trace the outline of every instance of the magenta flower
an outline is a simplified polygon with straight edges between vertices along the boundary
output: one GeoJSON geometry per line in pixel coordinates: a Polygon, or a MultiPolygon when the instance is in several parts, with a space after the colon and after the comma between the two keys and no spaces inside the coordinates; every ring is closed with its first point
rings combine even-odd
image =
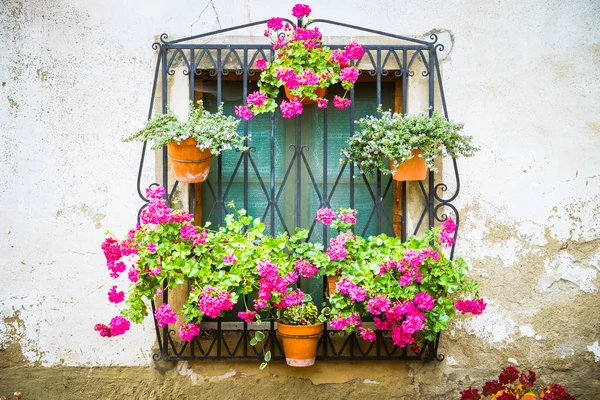
{"type": "Polygon", "coordinates": [[[474,315],[480,315],[485,310],[487,305],[482,297],[475,300],[460,300],[455,304],[455,308],[463,314],[470,313],[474,315]]]}
{"type": "Polygon", "coordinates": [[[336,62],[343,68],[347,66],[349,57],[348,56],[344,51],[338,50],[334,50],[331,54],[331,59],[336,62]]]}
{"type": "Polygon", "coordinates": [[[302,277],[307,278],[311,278],[318,273],[318,269],[307,260],[301,258],[296,261],[294,268],[298,274],[302,277]]]}
{"type": "Polygon", "coordinates": [[[302,114],[303,109],[302,105],[299,100],[296,98],[289,102],[282,100],[280,107],[283,117],[287,119],[291,119],[294,115],[298,115],[302,114]]]}
{"type": "Polygon", "coordinates": [[[342,222],[354,225],[357,223],[356,216],[358,211],[355,209],[348,209],[340,211],[339,216],[339,217],[342,222]]]}
{"type": "Polygon", "coordinates": [[[154,186],[154,187],[146,189],[146,197],[149,199],[160,199],[164,198],[166,193],[164,187],[160,186],[154,186]]]}
{"type": "Polygon", "coordinates": [[[432,296],[431,296],[426,292],[420,292],[414,297],[413,301],[418,308],[424,311],[428,311],[434,308],[434,300],[432,296]]]}
{"type": "Polygon", "coordinates": [[[261,71],[266,69],[267,67],[267,63],[265,59],[263,58],[261,58],[256,60],[255,64],[258,69],[261,70],[261,71]]]}
{"type": "Polygon", "coordinates": [[[336,217],[336,213],[330,208],[321,208],[317,210],[315,221],[320,222],[321,222],[325,225],[330,225],[336,217]]]}
{"type": "Polygon", "coordinates": [[[267,98],[267,96],[263,93],[259,91],[255,91],[247,96],[247,102],[253,105],[258,107],[262,106],[267,98]]]}
{"type": "Polygon", "coordinates": [[[157,326],[161,328],[169,324],[174,324],[177,320],[177,316],[175,312],[171,308],[170,304],[162,304],[155,312],[155,317],[157,322],[157,326]]]}
{"type": "Polygon", "coordinates": [[[309,16],[311,12],[312,11],[308,5],[304,4],[297,4],[293,7],[292,11],[292,15],[293,15],[297,18],[301,18],[305,16],[309,16]]]}
{"type": "Polygon", "coordinates": [[[198,232],[195,226],[191,225],[185,225],[180,229],[180,233],[182,240],[186,241],[190,239],[194,236],[198,234],[198,232]]]}
{"type": "Polygon", "coordinates": [[[179,329],[178,335],[182,340],[187,341],[189,342],[193,340],[193,338],[199,334],[201,330],[199,326],[196,324],[191,322],[189,323],[182,323],[179,329]]]}
{"type": "Polygon", "coordinates": [[[344,109],[351,105],[351,100],[346,98],[341,97],[337,95],[333,97],[335,98],[334,99],[333,102],[335,107],[339,109],[344,109]]]}
{"type": "Polygon", "coordinates": [[[108,293],[109,302],[116,304],[121,302],[125,300],[124,299],[125,295],[123,291],[117,292],[117,286],[115,285],[113,286],[112,286],[108,293]]]}
{"type": "Polygon", "coordinates": [[[192,238],[192,242],[194,246],[198,246],[200,244],[206,244],[207,237],[207,233],[206,230],[204,230],[192,238]]]}
{"type": "Polygon", "coordinates": [[[345,54],[348,58],[358,60],[361,58],[364,53],[364,50],[362,46],[356,42],[351,42],[345,47],[344,52],[345,54]]]}
{"type": "Polygon", "coordinates": [[[157,247],[155,243],[151,242],[149,243],[148,243],[146,247],[149,252],[153,254],[156,252],[157,247]]]}
{"type": "Polygon", "coordinates": [[[283,22],[282,18],[278,18],[274,17],[267,21],[267,28],[269,29],[278,30],[282,30],[283,28],[283,22]]]}
{"type": "Polygon", "coordinates": [[[339,279],[336,285],[336,290],[340,293],[349,295],[352,301],[361,302],[365,300],[366,296],[366,290],[363,288],[358,287],[358,286],[347,278],[343,277],[343,278],[339,279]]]}
{"type": "Polygon", "coordinates": [[[404,331],[401,325],[397,325],[392,328],[392,340],[395,345],[399,347],[406,347],[414,342],[414,337],[410,334],[404,331]]]}
{"type": "Polygon", "coordinates": [[[118,336],[123,334],[130,329],[130,322],[126,319],[120,316],[113,317],[108,326],[104,324],[95,324],[94,330],[99,332],[102,337],[111,337],[118,336]]]}
{"type": "Polygon", "coordinates": [[[295,89],[301,85],[300,81],[298,76],[293,69],[277,69],[276,76],[279,79],[281,79],[288,89],[295,89]]]}
{"type": "Polygon", "coordinates": [[[140,271],[134,267],[133,266],[129,269],[128,274],[128,279],[133,283],[139,282],[138,281],[139,279],[139,275],[140,271]]]}
{"type": "Polygon", "coordinates": [[[253,111],[246,106],[235,106],[235,114],[239,117],[245,120],[251,120],[254,115],[253,111]]]}
{"type": "Polygon", "coordinates": [[[233,310],[234,304],[231,299],[232,297],[230,293],[225,290],[222,290],[218,293],[209,285],[203,289],[199,302],[199,309],[203,314],[213,318],[217,317],[223,310],[233,310]]]}
{"type": "Polygon", "coordinates": [[[328,104],[328,100],[324,98],[321,98],[317,99],[317,107],[322,109],[327,108],[328,104]]]}
{"type": "Polygon", "coordinates": [[[343,68],[340,74],[340,79],[342,82],[347,81],[352,82],[350,83],[355,83],[359,76],[359,73],[357,69],[353,67],[345,67],[347,68],[343,68]]]}
{"type": "Polygon", "coordinates": [[[365,328],[361,328],[359,334],[362,339],[366,341],[373,342],[376,340],[376,336],[375,332],[371,329],[365,328]]]}
{"type": "Polygon", "coordinates": [[[383,313],[389,309],[391,302],[385,295],[378,295],[374,297],[371,297],[367,303],[367,308],[372,315],[378,315],[383,313]]]}
{"type": "Polygon", "coordinates": [[[254,311],[246,311],[244,312],[238,312],[238,317],[248,323],[252,323],[257,313],[254,311]]]}
{"type": "Polygon", "coordinates": [[[310,85],[314,86],[318,85],[319,81],[319,79],[318,75],[313,72],[312,69],[308,69],[303,71],[300,75],[299,80],[301,85],[310,85]]]}
{"type": "Polygon", "coordinates": [[[223,259],[223,263],[227,265],[231,265],[236,264],[238,260],[235,255],[233,251],[229,254],[224,256],[223,259]]]}

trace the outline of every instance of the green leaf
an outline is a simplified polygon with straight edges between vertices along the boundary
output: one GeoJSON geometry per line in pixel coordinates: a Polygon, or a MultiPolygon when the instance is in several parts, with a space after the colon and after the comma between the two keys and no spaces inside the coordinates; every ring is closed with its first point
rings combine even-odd
{"type": "Polygon", "coordinates": [[[271,359],[271,351],[267,351],[264,356],[264,358],[265,362],[269,362],[271,359]]]}
{"type": "Polygon", "coordinates": [[[259,367],[260,370],[264,370],[266,368],[268,364],[267,362],[263,362],[259,367]]]}
{"type": "Polygon", "coordinates": [[[250,341],[251,346],[254,346],[258,344],[258,342],[256,338],[252,338],[250,341]]]}
{"type": "Polygon", "coordinates": [[[255,340],[256,338],[257,342],[262,342],[265,338],[265,334],[261,331],[257,331],[255,335],[255,340]]]}

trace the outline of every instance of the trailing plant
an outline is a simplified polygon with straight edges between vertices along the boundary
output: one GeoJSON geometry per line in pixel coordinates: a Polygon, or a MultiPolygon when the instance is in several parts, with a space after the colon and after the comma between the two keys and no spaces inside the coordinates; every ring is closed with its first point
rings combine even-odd
{"type": "MultiPolygon", "coordinates": [[[[536,374],[533,370],[523,373],[517,368],[513,366],[509,366],[502,370],[497,379],[488,381],[483,385],[481,395],[479,389],[470,387],[461,392],[460,400],[480,400],[490,395],[492,400],[538,400],[535,388],[536,374]]],[[[548,400],[575,400],[575,397],[568,393],[565,388],[555,383],[552,383],[542,389],[539,393],[539,399],[548,400]]]]}
{"type": "Polygon", "coordinates": [[[167,114],[158,114],[151,118],[144,127],[123,140],[127,142],[134,140],[145,141],[156,140],[153,149],[158,149],[172,142],[181,142],[189,138],[195,139],[200,150],[209,150],[215,156],[226,150],[237,149],[242,151],[246,149],[244,142],[245,137],[239,136],[237,132],[240,121],[232,116],[223,115],[223,105],[219,105],[217,113],[212,113],[205,109],[200,99],[195,108],[193,102],[189,103],[188,117],[186,121],[181,121],[169,108],[167,114]]]}
{"type": "MultiPolygon", "coordinates": [[[[479,314],[484,310],[486,305],[483,299],[459,299],[460,295],[478,298],[477,283],[467,277],[468,267],[462,258],[453,261],[446,257],[441,249],[442,245],[452,247],[456,225],[450,217],[444,221],[442,229],[434,228],[426,232],[422,237],[412,236],[404,242],[399,238],[383,234],[368,238],[360,248],[360,261],[348,259],[346,265],[341,268],[341,278],[337,281],[335,293],[330,298],[332,320],[330,324],[333,329],[359,333],[364,340],[374,341],[376,337],[375,330],[391,331],[393,343],[401,348],[411,344],[417,354],[420,349],[419,341],[435,341],[438,332],[447,328],[448,322],[456,312],[479,314]],[[366,316],[373,317],[374,329],[364,327],[362,319],[366,316]]],[[[335,262],[342,266],[346,258],[342,252],[335,262]]],[[[332,215],[333,211],[320,210],[320,215],[332,215]]],[[[323,220],[318,215],[316,220],[323,220]]]]}
{"type": "Polygon", "coordinates": [[[343,109],[349,106],[352,101],[345,97],[358,78],[359,72],[351,63],[353,59],[356,63],[362,58],[364,51],[361,45],[353,41],[341,50],[333,50],[323,45],[321,33],[317,27],[309,28],[310,20],[303,26],[301,20],[311,14],[310,6],[303,4],[296,4],[291,12],[300,21],[296,27],[280,18],[272,18],[268,21],[264,36],[271,40],[275,55],[273,60],[257,59],[256,68],[262,71],[258,84],[259,90],[248,95],[245,105],[236,107],[236,114],[247,121],[257,114],[276,111],[277,105],[276,99],[282,86],[286,87],[295,98],[291,100],[282,100],[280,107],[283,117],[289,119],[302,113],[303,109],[302,101],[306,99],[316,101],[319,108],[326,108],[329,102],[318,91],[340,82],[345,91],[344,96],[334,96],[333,103],[336,108],[343,109]]]}
{"type": "Polygon", "coordinates": [[[309,299],[298,305],[291,306],[283,310],[283,311],[278,319],[281,323],[288,325],[313,325],[319,323],[326,322],[328,316],[330,311],[329,307],[325,307],[319,312],[316,306],[311,300],[309,299]]]}
{"type": "Polygon", "coordinates": [[[389,111],[383,111],[380,105],[377,110],[380,117],[368,116],[355,122],[358,126],[357,132],[348,140],[348,146],[341,151],[340,163],[354,163],[360,172],[369,175],[379,169],[385,174],[392,174],[399,165],[407,161],[413,157],[413,151],[418,150],[422,152],[418,157],[423,157],[430,170],[437,171],[434,164],[436,158],[442,156],[449,156],[455,158],[460,156],[471,157],[479,149],[472,143],[472,136],[461,135],[464,124],[449,121],[435,110],[430,117],[422,113],[408,116],[389,111]],[[394,168],[390,168],[389,159],[393,162],[394,168]]]}

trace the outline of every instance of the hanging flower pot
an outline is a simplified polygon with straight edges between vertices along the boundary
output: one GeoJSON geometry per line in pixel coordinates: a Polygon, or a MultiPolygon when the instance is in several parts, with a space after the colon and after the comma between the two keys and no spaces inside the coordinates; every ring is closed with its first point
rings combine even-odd
{"type": "MultiPolygon", "coordinates": [[[[326,88],[322,88],[320,87],[315,90],[315,93],[319,99],[324,97],[326,92],[326,88]]],[[[318,102],[307,97],[305,97],[299,102],[303,105],[304,105],[314,104],[318,102]]],[[[299,98],[298,97],[291,94],[289,90],[286,85],[284,85],[286,97],[290,100],[294,100],[299,98]]]]}
{"type": "Polygon", "coordinates": [[[340,275],[334,275],[332,276],[327,276],[327,282],[328,292],[329,296],[332,296],[334,293],[336,289],[336,284],[340,277],[340,275]]]}
{"type": "Polygon", "coordinates": [[[397,168],[393,176],[394,181],[419,181],[423,180],[427,177],[428,169],[425,160],[422,156],[422,150],[413,150],[411,159],[399,165],[395,164],[393,160],[390,160],[390,168],[393,172],[395,165],[397,168]]]}
{"type": "Polygon", "coordinates": [[[197,141],[191,137],[179,143],[174,141],[168,144],[168,155],[171,160],[175,176],[178,181],[186,183],[196,183],[203,182],[207,179],[210,169],[212,154],[209,150],[200,150],[197,146],[197,141]]]}
{"type": "Polygon", "coordinates": [[[282,340],[284,353],[286,358],[287,365],[294,367],[308,367],[313,365],[315,361],[318,344],[323,328],[323,323],[319,323],[311,325],[289,325],[278,322],[278,326],[277,331],[282,340]]]}

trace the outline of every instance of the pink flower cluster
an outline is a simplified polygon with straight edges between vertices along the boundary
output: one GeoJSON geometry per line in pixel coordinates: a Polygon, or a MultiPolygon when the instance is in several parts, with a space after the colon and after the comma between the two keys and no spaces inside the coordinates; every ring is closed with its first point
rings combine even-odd
{"type": "Polygon", "coordinates": [[[248,103],[258,107],[262,106],[267,99],[266,95],[260,91],[255,91],[247,96],[247,101],[248,103]]]}
{"type": "Polygon", "coordinates": [[[371,314],[376,315],[382,314],[390,308],[391,302],[385,295],[376,295],[378,296],[371,297],[367,303],[367,308],[371,314]]]}
{"type": "Polygon", "coordinates": [[[199,301],[199,308],[200,312],[212,318],[217,317],[223,310],[231,310],[234,308],[234,304],[231,299],[232,297],[230,293],[225,290],[221,290],[218,294],[212,286],[206,285],[201,293],[199,301]]]}
{"type": "Polygon", "coordinates": [[[327,108],[328,104],[328,100],[323,98],[319,98],[318,100],[317,98],[317,107],[320,108],[327,108]]]}
{"type": "Polygon", "coordinates": [[[163,304],[156,310],[154,315],[156,319],[158,327],[162,328],[163,327],[169,324],[174,324],[177,320],[177,316],[175,312],[171,308],[170,304],[163,304]]]}
{"type": "Polygon", "coordinates": [[[223,260],[223,264],[230,265],[236,264],[238,260],[235,255],[233,251],[229,254],[224,256],[222,262],[223,260]]]}
{"type": "Polygon", "coordinates": [[[440,233],[439,237],[439,241],[447,247],[451,247],[454,243],[454,234],[456,230],[457,226],[455,222],[452,218],[448,217],[442,224],[443,227],[440,233]]]}
{"type": "Polygon", "coordinates": [[[314,48],[320,43],[322,39],[322,35],[317,26],[316,28],[311,29],[297,28],[294,34],[294,40],[299,41],[305,41],[304,45],[306,49],[307,48],[314,48]]]}
{"type": "Polygon", "coordinates": [[[373,342],[376,340],[376,336],[375,332],[371,329],[367,328],[360,328],[360,330],[359,334],[362,339],[366,341],[373,342]]]}
{"type": "Polygon", "coordinates": [[[246,311],[244,312],[238,312],[238,317],[248,323],[251,323],[254,319],[255,318],[257,313],[254,311],[246,311]]]}
{"type": "Polygon", "coordinates": [[[331,59],[339,64],[342,68],[346,68],[350,59],[359,60],[363,56],[364,50],[360,44],[356,42],[351,42],[345,46],[344,50],[334,50],[331,55],[331,59]]]}
{"type": "Polygon", "coordinates": [[[273,264],[266,260],[262,260],[257,263],[257,269],[261,278],[258,282],[259,287],[258,294],[258,299],[254,299],[254,305],[256,309],[265,308],[271,299],[272,294],[283,296],[282,300],[275,306],[281,308],[285,304],[290,304],[296,302],[301,295],[294,293],[284,296],[287,291],[287,286],[295,282],[298,278],[298,274],[290,272],[284,277],[279,276],[279,268],[278,264],[273,264]]]}
{"type": "Polygon", "coordinates": [[[196,227],[192,225],[185,225],[180,229],[180,233],[182,240],[186,241],[191,239],[194,246],[197,246],[201,244],[206,244],[207,234],[205,230],[199,233],[196,227]]]}
{"type": "Polygon", "coordinates": [[[157,187],[146,189],[146,195],[150,201],[147,206],[140,215],[140,221],[142,225],[147,224],[166,224],[174,222],[182,223],[192,221],[193,219],[193,215],[184,211],[179,211],[175,213],[168,206],[164,198],[165,190],[162,186],[157,186],[157,187]]]}
{"type": "Polygon", "coordinates": [[[294,268],[299,275],[300,276],[306,278],[311,278],[318,273],[318,271],[317,267],[311,264],[308,260],[301,258],[296,261],[294,268]]]}
{"type": "Polygon", "coordinates": [[[460,300],[455,304],[455,308],[463,314],[470,313],[474,315],[480,315],[485,310],[487,305],[483,298],[472,300],[460,300]]]}
{"type": "Polygon", "coordinates": [[[356,216],[358,211],[355,209],[347,209],[345,210],[341,210],[339,213],[339,217],[342,222],[354,225],[358,222],[357,221],[356,216]]]}
{"type": "Polygon", "coordinates": [[[250,108],[246,106],[236,106],[234,107],[235,111],[235,114],[239,117],[245,120],[251,120],[254,115],[253,111],[250,108]]]}
{"type": "Polygon", "coordinates": [[[181,325],[178,332],[178,336],[184,341],[192,341],[194,337],[198,335],[201,331],[200,326],[194,323],[190,322],[191,323],[185,323],[181,324],[181,325]]]}
{"type": "Polygon", "coordinates": [[[109,302],[116,304],[121,302],[124,301],[125,294],[123,291],[117,292],[117,286],[115,285],[113,286],[112,286],[108,293],[109,302]]]}
{"type": "Polygon", "coordinates": [[[298,88],[301,84],[300,80],[298,76],[293,69],[286,69],[280,68],[282,69],[277,69],[276,76],[277,78],[281,79],[288,89],[294,89],[298,88]]]}
{"type": "Polygon", "coordinates": [[[301,18],[310,15],[311,11],[310,7],[308,6],[309,5],[297,3],[292,9],[292,15],[293,15],[297,18],[301,18]]]}
{"type": "Polygon", "coordinates": [[[351,105],[351,100],[344,97],[339,97],[341,96],[335,95],[333,100],[334,106],[339,109],[344,109],[351,105]]]}
{"type": "Polygon", "coordinates": [[[340,74],[340,80],[343,82],[348,81],[352,83],[356,82],[359,76],[359,73],[357,69],[353,67],[347,67],[343,68],[340,74]]]}
{"type": "Polygon", "coordinates": [[[139,278],[139,274],[140,272],[138,269],[133,266],[129,269],[128,274],[128,279],[133,283],[134,283],[138,282],[139,278]]]}
{"type": "Polygon", "coordinates": [[[342,330],[347,327],[354,328],[358,328],[362,326],[362,321],[358,313],[354,313],[347,317],[344,317],[340,314],[335,318],[332,319],[330,323],[331,327],[336,330],[342,330]]]}
{"type": "Polygon", "coordinates": [[[258,69],[261,70],[261,71],[266,69],[267,67],[267,63],[265,59],[264,58],[260,58],[256,60],[255,64],[258,69]]]}
{"type": "Polygon", "coordinates": [[[268,29],[279,30],[283,29],[283,22],[282,18],[274,17],[272,18],[270,18],[267,22],[267,27],[268,29]]]}
{"type": "Polygon", "coordinates": [[[336,284],[336,288],[337,292],[344,294],[349,295],[352,301],[359,302],[364,301],[366,297],[366,290],[360,287],[345,277],[341,278],[336,284]]]}
{"type": "Polygon", "coordinates": [[[418,331],[426,328],[425,320],[426,316],[422,311],[429,310],[433,306],[433,302],[429,303],[429,299],[425,296],[430,296],[426,293],[422,292],[415,297],[419,302],[407,300],[401,303],[399,301],[392,305],[388,305],[383,299],[379,299],[368,308],[374,314],[379,311],[385,316],[382,318],[378,316],[374,317],[374,325],[376,330],[392,330],[392,337],[394,344],[400,347],[404,347],[414,342],[413,334],[418,331]]]}
{"type": "Polygon", "coordinates": [[[283,117],[287,119],[291,119],[294,115],[298,115],[302,114],[303,107],[300,101],[296,97],[288,102],[286,100],[282,100],[280,107],[283,117]]]}
{"type": "Polygon", "coordinates": [[[146,249],[147,249],[149,253],[154,254],[156,252],[157,248],[156,244],[152,242],[151,242],[146,245],[146,249]]]}
{"type": "Polygon", "coordinates": [[[420,309],[424,311],[428,311],[434,308],[434,300],[432,296],[425,292],[419,292],[414,298],[413,300],[416,306],[420,309]]]}
{"type": "Polygon", "coordinates": [[[110,276],[114,278],[118,278],[119,274],[125,271],[126,267],[124,263],[119,261],[122,256],[121,250],[121,246],[117,240],[111,237],[107,237],[104,241],[101,246],[105,256],[107,266],[111,272],[110,276]]]}
{"type": "Polygon", "coordinates": [[[301,304],[304,300],[304,293],[299,289],[295,290],[297,291],[292,291],[287,293],[283,296],[279,302],[274,302],[273,305],[276,308],[288,308],[292,306],[296,306],[301,304]]]}
{"type": "Polygon", "coordinates": [[[347,240],[352,240],[355,238],[350,230],[349,232],[342,233],[335,237],[330,239],[330,248],[326,249],[326,253],[332,261],[341,259],[345,259],[347,255],[346,246],[347,240]]]}
{"type": "Polygon", "coordinates": [[[102,337],[112,337],[124,334],[124,333],[130,329],[130,322],[126,319],[120,316],[115,316],[110,322],[108,326],[104,324],[96,324],[94,328],[95,331],[99,332],[102,337]]]}
{"type": "Polygon", "coordinates": [[[305,69],[307,70],[303,70],[301,74],[300,73],[299,81],[301,85],[306,85],[317,86],[319,83],[319,79],[318,75],[313,72],[312,69],[305,69]]]}
{"type": "Polygon", "coordinates": [[[401,286],[405,287],[414,282],[420,283],[422,279],[422,275],[419,268],[428,257],[435,261],[439,260],[439,253],[430,247],[425,249],[419,250],[410,249],[406,250],[402,258],[398,263],[390,259],[380,264],[379,275],[383,275],[392,269],[397,269],[401,274],[399,282],[401,286]]]}
{"type": "Polygon", "coordinates": [[[317,210],[315,221],[320,222],[321,222],[325,225],[329,225],[334,221],[336,217],[336,213],[330,208],[319,208],[321,209],[317,210]]]}

